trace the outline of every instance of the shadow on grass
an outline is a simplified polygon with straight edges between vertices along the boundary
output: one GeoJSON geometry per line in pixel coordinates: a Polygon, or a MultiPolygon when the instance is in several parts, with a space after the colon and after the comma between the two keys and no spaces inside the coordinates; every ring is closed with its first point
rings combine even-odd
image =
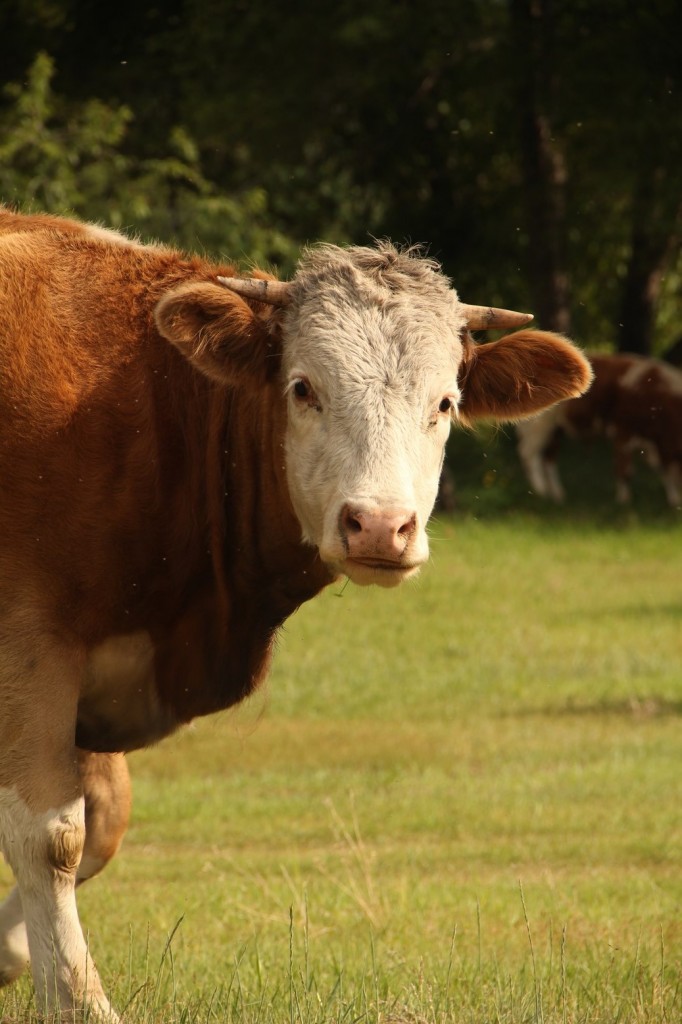
{"type": "Polygon", "coordinates": [[[678,603],[647,604],[637,603],[623,605],[613,604],[603,608],[584,610],[572,610],[571,615],[572,619],[587,619],[591,621],[597,619],[610,619],[616,616],[626,619],[671,618],[682,620],[682,601],[678,603]]]}
{"type": "Polygon", "coordinates": [[[577,702],[570,701],[563,705],[547,705],[539,707],[516,709],[501,713],[500,717],[510,718],[539,717],[560,717],[615,716],[641,720],[647,720],[657,718],[682,716],[682,701],[672,700],[662,697],[653,696],[633,697],[618,699],[602,699],[592,702],[581,701],[577,702]]]}

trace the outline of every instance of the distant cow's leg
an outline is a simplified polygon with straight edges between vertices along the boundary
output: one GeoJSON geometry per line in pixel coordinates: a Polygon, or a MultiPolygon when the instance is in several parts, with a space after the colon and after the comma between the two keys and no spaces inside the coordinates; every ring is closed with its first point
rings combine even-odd
{"type": "MultiPolygon", "coordinates": [[[[131,800],[129,774],[123,754],[100,754],[78,751],[78,760],[85,800],[85,845],[76,876],[76,885],[80,884],[101,871],[117,851],[128,824],[131,800]]],[[[28,940],[19,890],[15,888],[0,907],[0,986],[16,979],[28,965],[30,960],[28,940]]]]}
{"type": "Polygon", "coordinates": [[[616,502],[620,504],[629,504],[631,500],[632,455],[629,449],[627,439],[618,436],[614,437],[614,463],[616,482],[616,488],[615,492],[616,502]]]}
{"type": "Polygon", "coordinates": [[[23,643],[20,615],[13,622],[0,625],[0,845],[17,881],[26,926],[38,1010],[60,1009],[68,1013],[87,1004],[93,1014],[109,1019],[113,1016],[85,942],[78,918],[75,896],[76,875],[85,842],[85,810],[77,754],[73,744],[78,687],[83,660],[77,651],[55,645],[39,647],[35,635],[50,636],[49,631],[25,631],[23,643]]]}
{"type": "Polygon", "coordinates": [[[679,508],[682,504],[682,474],[678,463],[673,462],[661,467],[661,473],[668,503],[672,508],[679,508]]]}
{"type": "Polygon", "coordinates": [[[548,414],[516,425],[519,438],[518,451],[528,482],[535,493],[542,497],[551,499],[558,503],[563,502],[565,495],[558,472],[557,459],[561,430],[556,427],[554,417],[548,414]]]}
{"type": "Polygon", "coordinates": [[[547,457],[545,460],[545,472],[547,496],[551,498],[556,504],[562,504],[565,499],[565,491],[559,473],[556,459],[547,457]]]}
{"type": "Polygon", "coordinates": [[[525,443],[524,438],[519,445],[519,453],[526,477],[533,491],[541,497],[549,497],[545,469],[545,462],[542,450],[537,449],[529,443],[525,443]]]}

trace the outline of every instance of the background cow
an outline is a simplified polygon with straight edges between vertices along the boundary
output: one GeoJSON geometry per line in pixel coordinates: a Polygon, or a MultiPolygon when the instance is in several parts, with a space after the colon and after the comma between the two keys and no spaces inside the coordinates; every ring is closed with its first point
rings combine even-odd
{"type": "Polygon", "coordinates": [[[116,851],[128,819],[129,784],[122,752],[151,743],[196,717],[234,704],[252,692],[267,671],[276,632],[289,613],[342,573],[361,584],[393,585],[415,574],[429,556],[425,526],[435,498],[451,419],[514,419],[581,392],[590,380],[590,365],[569,343],[549,333],[522,331],[489,345],[473,345],[467,328],[525,323],[528,317],[465,306],[433,261],[383,242],[371,249],[318,246],[304,253],[292,282],[277,282],[262,274],[239,282],[233,268],[159,246],[145,246],[94,226],[0,211],[0,838],[18,886],[0,909],[0,975],[10,981],[30,961],[40,1006],[83,1006],[106,1018],[112,1013],[79,926],[74,885],[98,871],[116,851]]]}
{"type": "Polygon", "coordinates": [[[589,358],[594,372],[593,382],[586,394],[560,403],[530,419],[517,423],[518,451],[528,480],[535,493],[559,503],[565,499],[565,493],[557,467],[557,457],[564,437],[584,440],[601,436],[608,438],[613,446],[617,502],[630,502],[634,454],[642,453],[651,466],[659,471],[669,504],[674,508],[682,504],[682,372],[659,360],[626,354],[590,354],[589,358]]]}

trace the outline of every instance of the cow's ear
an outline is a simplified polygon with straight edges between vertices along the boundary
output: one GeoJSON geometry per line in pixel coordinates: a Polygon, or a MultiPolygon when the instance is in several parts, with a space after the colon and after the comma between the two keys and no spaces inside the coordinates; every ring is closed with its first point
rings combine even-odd
{"type": "Polygon", "coordinates": [[[263,307],[263,314],[259,315],[252,306],[221,285],[208,282],[195,282],[181,285],[167,293],[158,303],[154,312],[157,328],[162,335],[174,344],[197,369],[207,376],[222,383],[263,383],[278,370],[280,355],[279,332],[271,307],[263,307]]]}
{"type": "Polygon", "coordinates": [[[523,330],[491,343],[467,346],[460,372],[461,400],[458,411],[465,422],[486,418],[511,421],[531,415],[561,400],[579,396],[588,388],[592,378],[592,366],[578,349],[564,338],[551,332],[523,330]]]}

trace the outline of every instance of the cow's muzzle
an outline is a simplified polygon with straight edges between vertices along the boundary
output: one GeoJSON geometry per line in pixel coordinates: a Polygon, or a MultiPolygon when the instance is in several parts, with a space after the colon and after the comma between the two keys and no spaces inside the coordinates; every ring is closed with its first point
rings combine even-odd
{"type": "Polygon", "coordinates": [[[341,510],[338,521],[338,530],[344,554],[339,567],[353,581],[361,585],[377,584],[383,586],[394,586],[416,573],[425,559],[425,555],[419,556],[415,542],[418,532],[417,513],[411,510],[403,508],[380,509],[368,508],[345,504],[341,510]]]}

